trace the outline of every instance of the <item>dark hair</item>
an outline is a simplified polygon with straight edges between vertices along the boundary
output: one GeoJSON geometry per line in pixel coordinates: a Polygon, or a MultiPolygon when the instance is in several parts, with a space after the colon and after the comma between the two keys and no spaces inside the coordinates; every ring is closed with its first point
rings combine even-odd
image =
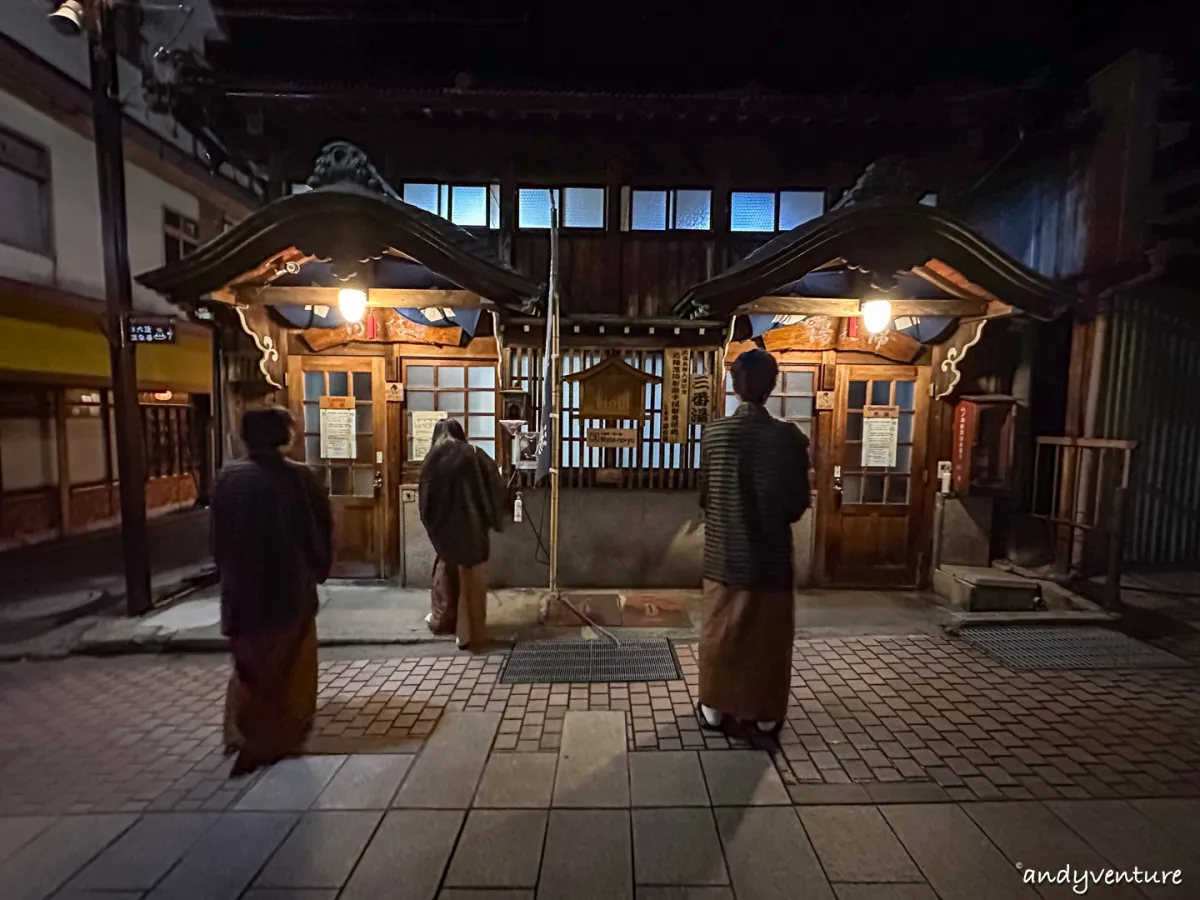
{"type": "Polygon", "coordinates": [[[281,407],[272,406],[247,410],[242,417],[240,435],[249,452],[278,449],[289,443],[294,422],[294,418],[288,410],[281,407]]]}
{"type": "Polygon", "coordinates": [[[746,352],[737,357],[731,367],[731,372],[734,391],[743,401],[761,404],[765,402],[775,388],[778,376],[778,365],[774,357],[764,350],[755,349],[746,352]]]}
{"type": "Polygon", "coordinates": [[[466,442],[466,436],[461,423],[454,419],[446,418],[437,422],[434,428],[431,442],[436,443],[445,438],[466,442]]]}

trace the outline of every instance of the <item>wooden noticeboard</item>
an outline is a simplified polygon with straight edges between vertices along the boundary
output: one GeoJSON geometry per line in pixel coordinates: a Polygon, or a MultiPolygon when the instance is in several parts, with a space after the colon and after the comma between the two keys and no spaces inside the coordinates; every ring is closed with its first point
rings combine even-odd
{"type": "Polygon", "coordinates": [[[640,420],[645,418],[645,396],[647,383],[659,383],[659,379],[629,365],[616,356],[610,356],[589,369],[563,377],[565,383],[578,383],[580,392],[578,418],[615,422],[625,420],[640,420]]]}
{"type": "Polygon", "coordinates": [[[715,377],[709,373],[692,374],[690,377],[689,411],[688,422],[692,425],[705,425],[712,421],[716,418],[716,404],[717,392],[715,386],[715,377]]]}

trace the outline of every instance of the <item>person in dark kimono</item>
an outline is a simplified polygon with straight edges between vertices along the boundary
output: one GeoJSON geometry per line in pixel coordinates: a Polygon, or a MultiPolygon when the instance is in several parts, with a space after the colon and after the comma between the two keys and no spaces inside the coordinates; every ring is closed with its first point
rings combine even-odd
{"type": "Polygon", "coordinates": [[[431,602],[432,610],[426,621],[435,634],[456,634],[459,649],[484,650],[488,642],[486,615],[490,531],[502,531],[507,519],[507,491],[495,462],[487,454],[467,442],[460,422],[445,418],[435,426],[431,449],[423,461],[419,489],[419,513],[436,553],[431,602]]]}
{"type": "Polygon", "coordinates": [[[249,455],[224,467],[214,486],[211,512],[214,554],[220,580],[222,632],[229,640],[234,665],[226,697],[225,734],[227,752],[238,753],[232,774],[244,774],[298,752],[309,732],[317,703],[317,585],[328,578],[332,561],[332,516],[328,493],[309,468],[286,459],[284,451],[291,442],[294,422],[290,413],[277,407],[246,411],[241,424],[241,435],[249,455]]]}
{"type": "Polygon", "coordinates": [[[773,418],[764,405],[774,389],[779,371],[773,356],[759,349],[739,355],[731,367],[734,391],[742,402],[733,415],[704,426],[701,455],[701,505],[705,512],[704,613],[699,650],[699,718],[704,729],[723,729],[732,720],[755,724],[762,733],[778,732],[784,719],[789,698],[794,624],[794,574],[792,527],[809,507],[809,454],[807,437],[793,424],[773,418]]]}

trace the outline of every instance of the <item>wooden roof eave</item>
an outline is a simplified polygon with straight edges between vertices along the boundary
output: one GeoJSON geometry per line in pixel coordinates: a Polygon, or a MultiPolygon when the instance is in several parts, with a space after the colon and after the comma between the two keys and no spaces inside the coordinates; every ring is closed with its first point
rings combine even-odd
{"type": "Polygon", "coordinates": [[[987,300],[1001,297],[1005,303],[1041,319],[1051,319],[1077,302],[1077,294],[1065,285],[1039,275],[985,240],[961,220],[943,211],[918,204],[876,201],[832,211],[773,239],[728,270],[689,289],[675,306],[675,314],[688,317],[728,317],[839,257],[856,269],[885,274],[917,270],[934,262],[955,272],[980,291],[967,296],[987,300]]]}
{"type": "Polygon", "coordinates": [[[190,303],[203,296],[217,292],[291,246],[307,256],[331,260],[349,274],[358,262],[395,250],[409,256],[468,291],[493,301],[497,306],[528,314],[537,312],[546,288],[494,259],[479,239],[445,220],[414,207],[351,184],[339,184],[277,199],[186,257],[137,277],[139,283],[177,302],[190,303]]]}

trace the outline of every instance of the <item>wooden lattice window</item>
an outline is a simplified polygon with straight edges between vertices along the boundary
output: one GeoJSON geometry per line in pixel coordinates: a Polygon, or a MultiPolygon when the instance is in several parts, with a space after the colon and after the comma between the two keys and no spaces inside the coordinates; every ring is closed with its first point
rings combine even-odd
{"type": "Polygon", "coordinates": [[[412,413],[418,411],[443,411],[462,425],[469,442],[497,459],[496,377],[495,364],[489,361],[432,360],[405,360],[404,367],[405,401],[408,418],[406,424],[406,460],[418,463],[413,446],[412,413]]]}
{"type": "MultiPolygon", "coordinates": [[[[702,426],[688,425],[686,439],[681,443],[667,443],[662,438],[663,384],[647,384],[645,388],[645,420],[596,420],[579,418],[580,390],[578,383],[564,383],[559,425],[561,445],[561,485],[567,487],[612,486],[615,482],[598,478],[599,473],[619,479],[615,484],[625,488],[670,489],[695,489],[698,477],[702,426]],[[622,428],[639,430],[638,446],[628,449],[604,449],[587,446],[587,432],[593,428],[622,428]]],[[[662,350],[634,350],[616,351],[606,348],[569,348],[562,351],[562,375],[567,376],[584,371],[617,353],[628,365],[659,378],[664,376],[664,354],[662,350]]],[[[535,348],[511,348],[507,354],[508,386],[528,392],[533,404],[533,425],[539,420],[542,394],[542,351],[535,348]]],[[[713,373],[718,351],[710,348],[692,350],[692,373],[701,374],[713,373]]],[[[522,475],[522,480],[528,484],[528,475],[522,475]]]]}
{"type": "MultiPolygon", "coordinates": [[[[817,366],[782,365],[776,389],[768,400],[766,408],[775,418],[794,423],[812,442],[814,434],[817,366]]],[[[740,402],[733,390],[732,376],[727,370],[725,380],[725,398],[724,415],[731,415],[737,408],[740,402]]]]}

